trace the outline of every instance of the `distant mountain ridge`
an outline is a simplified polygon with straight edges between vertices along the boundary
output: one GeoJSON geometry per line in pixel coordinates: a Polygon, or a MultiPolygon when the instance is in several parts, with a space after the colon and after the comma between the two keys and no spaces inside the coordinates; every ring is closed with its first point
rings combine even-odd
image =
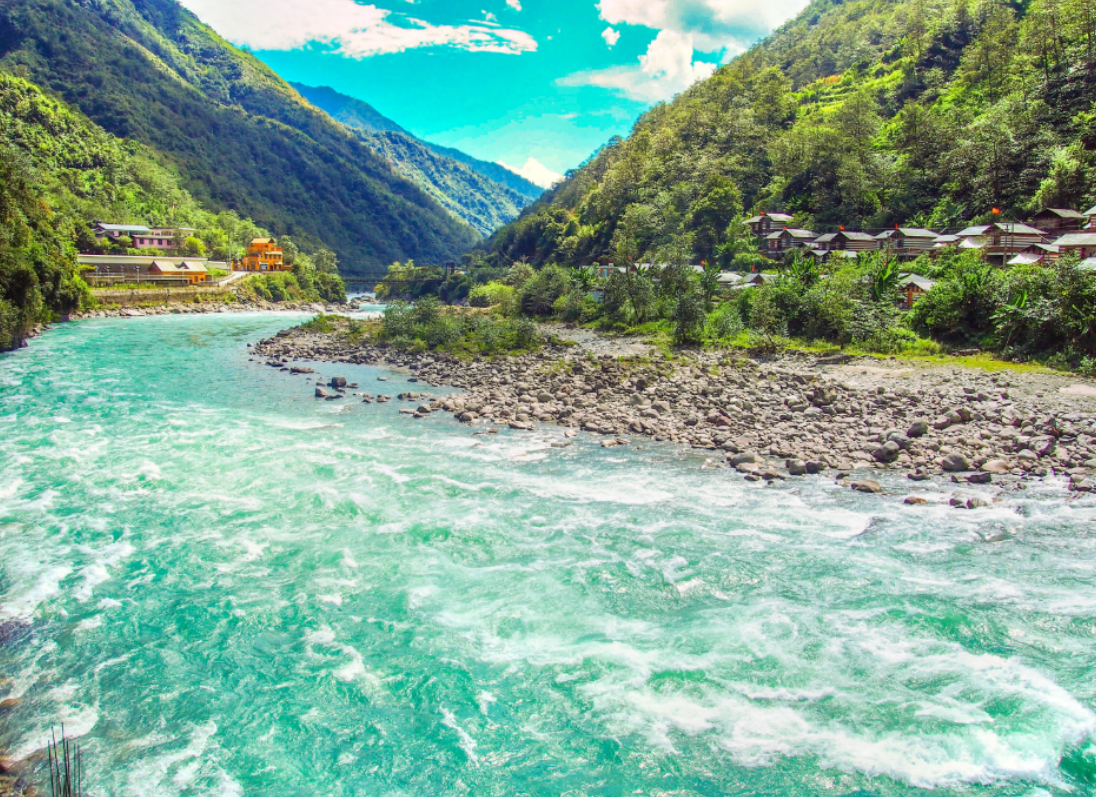
{"type": "Polygon", "coordinates": [[[326,244],[338,254],[344,273],[375,274],[397,259],[436,263],[457,258],[478,240],[477,232],[444,209],[427,191],[397,173],[389,163],[327,115],[304,101],[278,75],[247,52],[234,47],[173,0],[0,0],[0,70],[22,75],[66,101],[114,136],[134,140],[159,153],[180,175],[183,187],[213,212],[232,208],[275,233],[326,244]]]}
{"type": "Polygon", "coordinates": [[[501,165],[478,159],[460,150],[440,145],[417,138],[397,123],[386,117],[366,102],[343,94],[329,87],[314,87],[290,81],[291,86],[312,104],[328,113],[332,118],[355,130],[368,133],[403,133],[433,151],[436,155],[454,160],[469,167],[478,174],[509,189],[527,200],[521,207],[537,199],[544,193],[544,189],[501,165]]]}

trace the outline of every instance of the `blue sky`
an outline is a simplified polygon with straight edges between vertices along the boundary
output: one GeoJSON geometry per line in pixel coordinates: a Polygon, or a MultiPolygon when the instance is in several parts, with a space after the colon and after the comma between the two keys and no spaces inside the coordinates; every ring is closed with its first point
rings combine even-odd
{"type": "Polygon", "coordinates": [[[183,4],[231,41],[248,47],[288,80],[327,86],[365,101],[421,138],[461,149],[484,160],[501,162],[543,184],[585,160],[614,134],[626,135],[639,114],[657,100],[667,99],[702,78],[806,5],[804,0],[771,0],[761,6],[750,0],[331,0],[182,0],[183,4]]]}

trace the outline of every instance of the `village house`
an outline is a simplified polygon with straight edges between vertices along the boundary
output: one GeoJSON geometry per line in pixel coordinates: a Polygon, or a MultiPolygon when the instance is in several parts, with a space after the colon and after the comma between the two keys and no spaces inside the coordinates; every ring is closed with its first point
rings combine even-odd
{"type": "Polygon", "coordinates": [[[835,233],[830,233],[819,236],[812,244],[812,248],[825,252],[847,251],[854,252],[872,251],[878,249],[878,241],[871,235],[860,232],[852,232],[842,229],[835,233]]]}
{"type": "Polygon", "coordinates": [[[1037,213],[1032,219],[1032,225],[1047,232],[1050,236],[1059,236],[1069,232],[1082,230],[1088,221],[1086,216],[1076,211],[1069,209],[1046,208],[1037,213]]]}
{"type": "Polygon", "coordinates": [[[189,261],[177,262],[161,260],[157,260],[149,268],[149,274],[153,276],[176,277],[185,279],[188,286],[208,282],[208,271],[202,263],[195,261],[189,261]]]}
{"type": "Polygon", "coordinates": [[[746,224],[755,236],[762,237],[766,237],[772,233],[780,230],[793,223],[794,219],[791,215],[780,213],[763,213],[746,220],[746,224]]]}
{"type": "Polygon", "coordinates": [[[1041,244],[1034,244],[1019,252],[1006,263],[1010,266],[1021,265],[1029,265],[1051,263],[1057,260],[1060,252],[1058,246],[1054,244],[1041,244]]]}
{"type": "Polygon", "coordinates": [[[272,238],[257,238],[252,240],[242,261],[233,264],[233,270],[253,272],[278,272],[289,271],[293,268],[284,264],[283,251],[272,238]]]}
{"type": "Polygon", "coordinates": [[[909,274],[899,278],[898,287],[902,294],[902,300],[899,305],[901,309],[908,310],[912,308],[916,302],[935,286],[936,282],[916,274],[909,274]]]}
{"type": "Polygon", "coordinates": [[[192,228],[179,228],[167,227],[151,228],[139,225],[118,225],[99,222],[95,224],[93,232],[97,240],[102,241],[105,237],[115,241],[124,236],[131,239],[133,248],[140,249],[156,249],[170,252],[178,249],[176,242],[179,238],[185,238],[197,232],[192,228]]]}
{"type": "Polygon", "coordinates": [[[937,251],[958,246],[962,241],[958,235],[952,234],[941,234],[934,239],[932,248],[937,251]]]}
{"type": "Polygon", "coordinates": [[[1096,228],[1096,206],[1094,206],[1084,213],[1084,214],[1088,220],[1088,224],[1086,229],[1092,229],[1096,228]]]}
{"type": "Polygon", "coordinates": [[[1041,230],[1020,223],[1004,222],[996,222],[991,224],[971,226],[958,233],[961,241],[959,246],[963,247],[963,241],[968,242],[966,248],[980,248],[987,258],[998,258],[1002,264],[1009,256],[1017,254],[1032,245],[1045,242],[1046,234],[1041,230]]]}
{"type": "Polygon", "coordinates": [[[796,249],[805,249],[817,238],[816,234],[808,230],[796,228],[784,228],[783,230],[769,234],[766,238],[766,252],[769,257],[779,259],[784,252],[796,249]]]}
{"type": "Polygon", "coordinates": [[[900,258],[909,259],[915,258],[933,250],[941,237],[935,232],[924,228],[902,227],[897,226],[892,230],[888,230],[874,236],[880,248],[890,251],[900,258]]]}
{"type": "Polygon", "coordinates": [[[1059,248],[1060,256],[1076,255],[1083,260],[1092,257],[1096,257],[1096,231],[1065,234],[1053,243],[1059,248]]]}

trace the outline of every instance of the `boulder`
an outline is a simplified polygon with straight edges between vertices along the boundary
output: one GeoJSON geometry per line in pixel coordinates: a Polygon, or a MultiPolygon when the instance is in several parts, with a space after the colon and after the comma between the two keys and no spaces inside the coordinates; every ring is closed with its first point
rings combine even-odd
{"type": "Polygon", "coordinates": [[[851,489],[859,492],[877,494],[882,492],[882,487],[877,481],[869,479],[858,480],[850,484],[851,489]]]}
{"type": "Polygon", "coordinates": [[[954,451],[943,458],[941,465],[946,472],[960,472],[967,471],[971,469],[970,463],[964,455],[959,452],[954,451]]]}
{"type": "Polygon", "coordinates": [[[807,474],[807,469],[806,465],[803,461],[796,459],[787,459],[785,465],[790,475],[795,476],[801,476],[807,474]]]}
{"type": "Polygon", "coordinates": [[[733,455],[730,459],[730,464],[734,467],[744,464],[751,464],[758,463],[762,460],[757,454],[750,452],[744,452],[733,455]]]}
{"type": "Polygon", "coordinates": [[[911,505],[922,505],[928,503],[926,499],[919,497],[914,496],[910,496],[904,499],[904,504],[911,505]]]}
{"type": "Polygon", "coordinates": [[[927,434],[929,430],[929,424],[923,420],[915,420],[910,426],[906,433],[907,436],[911,438],[918,438],[927,434]]]}
{"type": "Polygon", "coordinates": [[[966,480],[968,484],[989,484],[993,482],[992,474],[988,472],[978,472],[968,476],[966,480]]]}
{"type": "Polygon", "coordinates": [[[345,389],[347,386],[347,379],[344,377],[336,377],[331,378],[329,382],[329,386],[336,389],[345,389]]]}
{"type": "Polygon", "coordinates": [[[315,389],[315,397],[325,399],[332,396],[322,387],[317,386],[315,389]]]}
{"type": "Polygon", "coordinates": [[[784,480],[784,476],[776,470],[772,468],[767,468],[757,473],[761,478],[767,481],[784,480]]]}
{"type": "Polygon", "coordinates": [[[988,461],[983,464],[982,469],[985,473],[1000,475],[1007,474],[1012,470],[1006,461],[999,459],[994,459],[988,461]]]}
{"type": "Polygon", "coordinates": [[[825,470],[826,466],[824,463],[812,460],[805,463],[805,469],[808,474],[817,474],[825,470]]]}
{"type": "Polygon", "coordinates": [[[982,498],[976,497],[972,497],[966,501],[966,509],[975,509],[989,506],[989,502],[982,498]]]}
{"type": "Polygon", "coordinates": [[[892,463],[897,459],[902,450],[901,446],[892,440],[874,450],[873,457],[877,462],[884,463],[892,463]]]}

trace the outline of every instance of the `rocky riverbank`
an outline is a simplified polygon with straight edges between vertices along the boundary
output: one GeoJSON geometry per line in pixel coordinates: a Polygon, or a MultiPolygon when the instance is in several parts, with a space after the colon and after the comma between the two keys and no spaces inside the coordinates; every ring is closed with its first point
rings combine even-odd
{"type": "MultiPolygon", "coordinates": [[[[385,365],[409,369],[417,380],[464,391],[422,404],[414,393],[401,397],[418,405],[407,414],[420,417],[439,411],[451,413],[458,421],[481,427],[504,424],[517,429],[532,429],[534,423],[553,423],[603,436],[603,446],[626,444],[630,436],[644,436],[711,451],[749,480],[774,480],[811,473],[847,474],[871,469],[904,471],[913,481],[948,474],[954,481],[976,483],[1068,473],[1074,490],[1091,492],[1096,486],[1096,390],[1090,382],[1058,375],[1005,371],[991,372],[948,366],[906,366],[898,361],[788,355],[762,360],[729,351],[689,353],[671,359],[658,354],[618,358],[578,345],[550,346],[535,354],[467,363],[439,353],[412,353],[347,338],[338,332],[315,333],[294,328],[262,342],[255,350],[278,368],[306,360],[385,365]]],[[[882,489],[872,478],[860,478],[849,485],[868,493],[882,489]]],[[[351,400],[353,396],[335,386],[329,398],[351,400]]]]}

